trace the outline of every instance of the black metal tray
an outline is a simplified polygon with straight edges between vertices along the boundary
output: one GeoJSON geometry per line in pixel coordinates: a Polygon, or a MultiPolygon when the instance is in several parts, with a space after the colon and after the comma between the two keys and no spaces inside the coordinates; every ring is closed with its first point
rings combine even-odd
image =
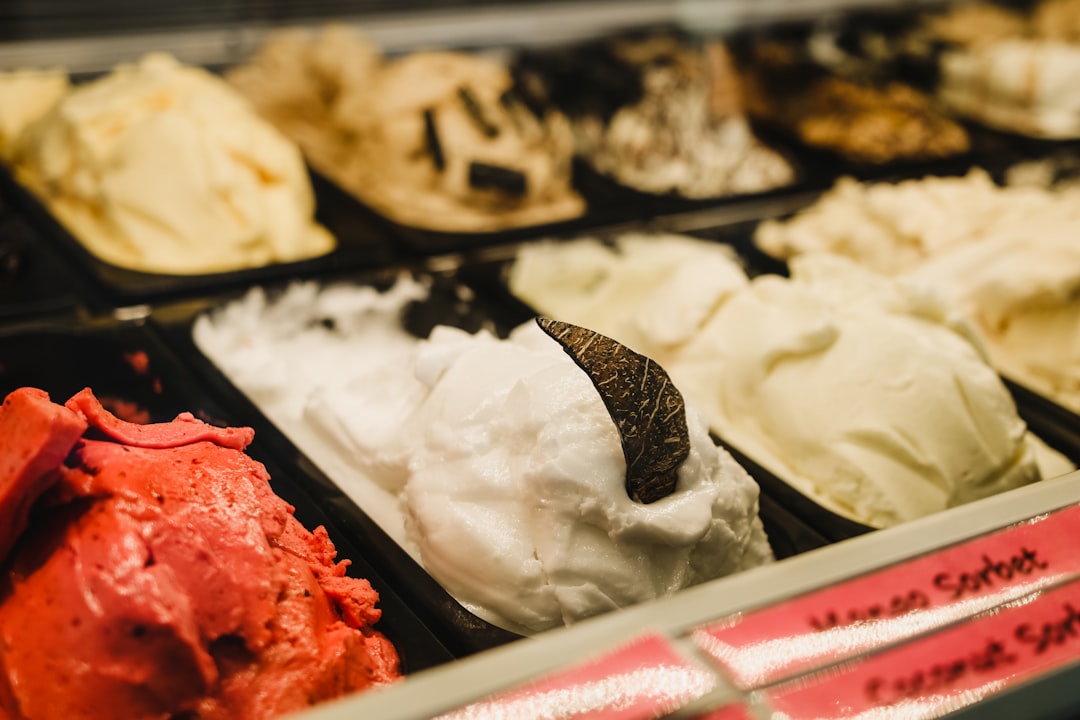
{"type": "Polygon", "coordinates": [[[12,206],[5,193],[0,190],[0,322],[20,317],[72,312],[79,302],[80,294],[73,270],[12,206]]]}
{"type": "Polygon", "coordinates": [[[296,262],[278,263],[236,271],[189,275],[176,275],[142,272],[120,267],[99,259],[86,249],[32,192],[18,182],[7,167],[0,166],[0,192],[11,198],[12,205],[19,208],[37,230],[89,280],[101,291],[103,307],[165,301],[179,297],[211,293],[223,288],[244,286],[284,277],[313,276],[343,268],[364,268],[381,266],[396,259],[395,244],[380,227],[361,214],[356,213],[352,203],[343,193],[312,178],[316,202],[315,219],[326,227],[337,239],[337,246],[328,254],[296,262]]]}
{"type": "MultiPolygon", "coordinates": [[[[214,425],[251,425],[245,409],[233,407],[195,380],[180,362],[146,327],[131,323],[106,322],[94,327],[52,323],[29,323],[0,329],[0,397],[21,386],[33,386],[47,391],[55,402],[61,403],[84,387],[91,387],[104,405],[126,417],[136,413],[155,423],[170,420],[185,410],[214,425]]],[[[308,492],[303,470],[281,462],[269,447],[273,440],[257,428],[256,436],[247,453],[267,467],[274,491],[296,508],[295,516],[307,529],[324,524],[338,551],[338,559],[350,558],[349,575],[367,578],[380,595],[379,606],[385,613],[376,627],[385,633],[399,651],[404,673],[412,673],[448,662],[454,657],[412,610],[412,600],[386,581],[370,563],[373,548],[336,521],[334,515],[321,505],[320,498],[308,492]]]]}

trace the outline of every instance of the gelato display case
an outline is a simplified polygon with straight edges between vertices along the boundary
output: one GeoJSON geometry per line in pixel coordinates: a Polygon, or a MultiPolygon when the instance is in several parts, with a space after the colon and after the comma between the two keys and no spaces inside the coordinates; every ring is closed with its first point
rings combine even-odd
{"type": "Polygon", "coordinates": [[[1077,475],[1041,484],[942,515],[846,541],[842,547],[824,549],[565,630],[439,668],[412,680],[415,700],[407,702],[408,684],[313,711],[312,718],[336,718],[368,713],[382,717],[677,717],[696,718],[1009,717],[1018,712],[1025,717],[1066,718],[1075,712],[1075,696],[1067,686],[1077,678],[1074,651],[1069,646],[1077,589],[1074,562],[1050,555],[1071,556],[1077,475]]]}
{"type": "Polygon", "coordinates": [[[21,720],[75,716],[490,718],[744,719],[1074,717],[1080,699],[1080,282],[1079,87],[1080,0],[922,0],[654,1],[338,0],[181,4],[51,0],[0,7],[0,399],[0,716],[21,720]],[[49,638],[64,653],[37,653],[34,637],[49,638]]]}

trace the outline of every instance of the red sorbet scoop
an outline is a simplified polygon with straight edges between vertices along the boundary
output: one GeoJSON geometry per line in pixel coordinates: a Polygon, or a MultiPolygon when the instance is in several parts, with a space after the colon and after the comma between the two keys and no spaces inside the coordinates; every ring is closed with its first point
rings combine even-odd
{"type": "Polygon", "coordinates": [[[398,657],[391,643],[371,626],[380,619],[376,593],[367,581],[344,576],[348,561],[335,562],[336,550],[322,526],[309,533],[293,516],[293,508],[272,492],[265,468],[242,452],[254,436],[250,428],[214,428],[186,414],[169,423],[141,426],[118,420],[86,389],[60,407],[39,390],[24,388],[11,393],[0,410],[0,520],[0,551],[8,556],[0,600],[0,718],[134,718],[178,715],[208,718],[264,718],[307,707],[316,702],[398,678],[398,657]],[[98,440],[83,436],[89,427],[110,439],[98,440]]]}

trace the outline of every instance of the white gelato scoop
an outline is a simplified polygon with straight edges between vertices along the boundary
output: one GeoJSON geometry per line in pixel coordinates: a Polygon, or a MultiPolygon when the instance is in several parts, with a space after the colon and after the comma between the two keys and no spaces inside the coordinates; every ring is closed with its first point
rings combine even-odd
{"type": "Polygon", "coordinates": [[[530,321],[505,340],[439,326],[426,341],[409,341],[387,299],[416,297],[407,284],[383,296],[366,288],[330,287],[313,300],[314,286],[296,286],[272,304],[257,293],[197,322],[195,341],[289,436],[465,606],[492,622],[522,633],[537,632],[656,597],[768,561],[773,557],[757,514],[758,487],[741,467],[709,438],[707,426],[691,409],[686,414],[690,453],[678,468],[674,492],[651,503],[634,502],[627,494],[627,466],[618,430],[593,382],[555,340],[530,321]],[[279,370],[272,390],[260,369],[270,356],[279,370]]]}

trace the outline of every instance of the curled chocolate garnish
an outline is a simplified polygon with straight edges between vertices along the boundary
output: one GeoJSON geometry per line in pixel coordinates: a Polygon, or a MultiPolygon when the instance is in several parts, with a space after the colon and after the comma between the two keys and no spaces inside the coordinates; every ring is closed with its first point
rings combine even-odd
{"type": "Polygon", "coordinates": [[[467,113],[483,134],[489,138],[493,138],[499,136],[499,128],[489,121],[485,115],[481,106],[466,86],[462,86],[458,88],[458,95],[466,109],[467,113]]]}
{"type": "Polygon", "coordinates": [[[427,108],[423,112],[425,135],[425,144],[427,151],[431,156],[434,165],[437,170],[441,172],[445,169],[446,165],[445,159],[435,120],[434,110],[427,108]]]}
{"type": "Polygon", "coordinates": [[[510,168],[482,163],[470,162],[468,180],[471,187],[478,190],[487,189],[499,190],[510,195],[523,196],[527,193],[527,178],[524,173],[510,168]]]}
{"type": "Polygon", "coordinates": [[[581,327],[539,316],[536,323],[552,337],[588,376],[596,388],[619,432],[626,464],[626,492],[633,501],[648,504],[670,495],[676,488],[678,468],[688,456],[690,447],[684,400],[664,370],[658,364],[608,337],[581,327]]]}

